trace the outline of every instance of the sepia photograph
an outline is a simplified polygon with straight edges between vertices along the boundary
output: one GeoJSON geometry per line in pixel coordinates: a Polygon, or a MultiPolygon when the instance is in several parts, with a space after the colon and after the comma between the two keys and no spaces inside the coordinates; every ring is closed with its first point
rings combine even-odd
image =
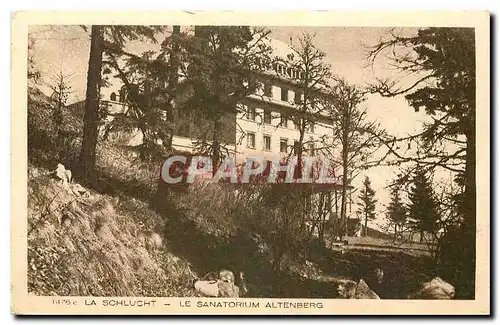
{"type": "MultiPolygon", "coordinates": [[[[240,13],[217,23],[217,14],[187,12],[180,18],[134,21],[103,19],[64,19],[47,13],[44,20],[13,16],[20,26],[11,51],[24,71],[12,69],[13,89],[23,98],[12,104],[17,157],[25,157],[11,172],[22,191],[12,193],[19,213],[12,212],[13,249],[24,252],[13,260],[12,295],[36,300],[14,303],[12,312],[60,313],[174,313],[268,313],[363,313],[353,307],[344,311],[327,306],[383,306],[383,302],[405,304],[401,312],[461,313],[461,306],[475,306],[472,312],[489,314],[489,34],[489,15],[485,12],[460,13],[462,22],[442,12],[443,21],[426,19],[392,19],[343,22],[318,13],[318,25],[311,25],[312,13],[291,13],[273,21],[271,15],[240,13]],[[423,300],[450,301],[432,306],[423,300]]],[[[399,313],[383,307],[371,308],[371,313],[399,313]]]]}

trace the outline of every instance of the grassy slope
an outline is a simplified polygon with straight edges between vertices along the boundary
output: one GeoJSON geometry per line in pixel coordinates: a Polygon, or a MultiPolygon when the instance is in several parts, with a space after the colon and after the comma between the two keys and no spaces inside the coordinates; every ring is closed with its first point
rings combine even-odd
{"type": "Polygon", "coordinates": [[[187,262],[168,251],[167,240],[155,230],[162,227],[162,218],[141,201],[130,198],[124,199],[102,195],[90,190],[89,195],[77,196],[55,179],[42,175],[47,171],[31,167],[29,184],[28,211],[29,230],[28,235],[28,286],[30,292],[42,295],[53,294],[62,295],[155,296],[190,296],[195,294],[192,290],[192,282],[196,276],[191,270],[187,262]]]}

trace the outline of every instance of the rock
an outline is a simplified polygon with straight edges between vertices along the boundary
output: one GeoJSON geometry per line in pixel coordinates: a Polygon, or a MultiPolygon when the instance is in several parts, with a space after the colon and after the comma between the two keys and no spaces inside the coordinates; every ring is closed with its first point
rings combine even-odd
{"type": "Polygon", "coordinates": [[[65,170],[65,172],[66,178],[69,183],[71,183],[72,178],[72,174],[71,170],[65,170]]]}
{"type": "Polygon", "coordinates": [[[205,281],[201,280],[195,282],[194,286],[197,291],[201,293],[205,296],[212,297],[217,297],[219,296],[219,292],[218,281],[205,281]]]}
{"type": "Polygon", "coordinates": [[[84,187],[77,183],[75,183],[71,185],[71,189],[74,194],[78,196],[82,195],[86,193],[87,193],[87,189],[84,188],[84,187]]]}
{"type": "Polygon", "coordinates": [[[221,281],[218,282],[219,293],[219,297],[223,297],[238,298],[239,296],[239,289],[234,283],[230,283],[221,281]]]}
{"type": "Polygon", "coordinates": [[[71,183],[72,175],[71,171],[66,169],[65,169],[64,165],[63,165],[59,163],[57,166],[56,170],[54,171],[57,178],[61,180],[61,184],[64,185],[71,183]]]}
{"type": "Polygon", "coordinates": [[[341,282],[340,282],[337,288],[337,291],[339,298],[346,299],[354,299],[356,292],[357,283],[355,281],[349,280],[345,280],[341,282]]]}
{"type": "Polygon", "coordinates": [[[356,288],[355,299],[380,299],[380,297],[373,291],[372,291],[363,279],[360,279],[359,283],[358,283],[356,288]]]}
{"type": "Polygon", "coordinates": [[[228,297],[235,298],[239,297],[239,287],[234,284],[235,278],[234,273],[228,270],[221,270],[219,273],[219,279],[214,281],[210,281],[204,280],[196,281],[194,285],[195,289],[204,295],[210,297],[228,297]]]}
{"type": "Polygon", "coordinates": [[[234,285],[235,278],[234,273],[230,271],[224,269],[219,272],[219,278],[222,282],[233,283],[234,285]]]}
{"type": "Polygon", "coordinates": [[[455,288],[450,284],[438,277],[436,277],[430,281],[423,284],[421,289],[415,293],[409,295],[408,298],[411,299],[419,299],[440,300],[444,300],[453,299],[455,296],[455,288]]]}

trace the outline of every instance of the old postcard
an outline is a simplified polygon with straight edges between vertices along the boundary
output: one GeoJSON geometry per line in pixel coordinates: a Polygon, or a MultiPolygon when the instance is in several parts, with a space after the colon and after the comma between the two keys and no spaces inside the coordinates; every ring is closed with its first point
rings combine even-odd
{"type": "Polygon", "coordinates": [[[490,242],[489,13],[483,12],[19,12],[12,15],[12,255],[12,314],[207,314],[258,315],[465,314],[486,315],[490,314],[490,242]]]}

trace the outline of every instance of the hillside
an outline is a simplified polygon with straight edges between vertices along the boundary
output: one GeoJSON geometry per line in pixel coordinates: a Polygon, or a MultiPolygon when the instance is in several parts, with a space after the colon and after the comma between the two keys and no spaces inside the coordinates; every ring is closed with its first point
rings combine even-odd
{"type": "Polygon", "coordinates": [[[196,276],[187,261],[172,254],[168,249],[167,240],[156,231],[163,228],[162,218],[141,201],[132,198],[126,199],[104,195],[91,190],[81,194],[72,192],[72,186],[65,185],[47,175],[47,170],[30,166],[29,175],[28,218],[29,227],[28,232],[28,287],[30,292],[41,295],[63,295],[164,296],[190,296],[195,295],[191,285],[196,276]]]}

